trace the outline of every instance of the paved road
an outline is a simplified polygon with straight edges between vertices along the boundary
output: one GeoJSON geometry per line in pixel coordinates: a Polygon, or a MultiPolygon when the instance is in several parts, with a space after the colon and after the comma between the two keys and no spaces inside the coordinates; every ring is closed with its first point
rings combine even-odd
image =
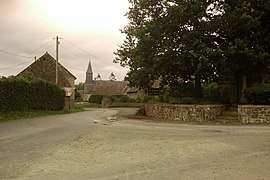
{"type": "Polygon", "coordinates": [[[117,121],[110,122],[106,120],[120,112],[125,114],[134,113],[134,109],[91,109],[93,110],[73,114],[52,116],[18,121],[12,121],[0,124],[0,179],[95,179],[116,180],[143,179],[147,180],[152,179],[216,179],[255,180],[270,179],[270,126],[216,126],[171,124],[148,122],[127,119],[119,117],[117,121]]]}

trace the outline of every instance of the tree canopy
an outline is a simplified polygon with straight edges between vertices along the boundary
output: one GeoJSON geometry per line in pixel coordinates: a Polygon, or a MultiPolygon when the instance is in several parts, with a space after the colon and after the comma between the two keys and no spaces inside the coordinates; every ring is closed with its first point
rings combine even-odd
{"type": "Polygon", "coordinates": [[[226,72],[235,71],[240,68],[260,69],[269,63],[269,52],[270,42],[269,23],[270,2],[266,0],[242,0],[238,1],[232,0],[195,0],[191,1],[187,0],[129,0],[130,4],[130,8],[126,15],[131,22],[123,28],[122,33],[126,33],[126,38],[124,42],[115,53],[116,57],[113,62],[119,63],[123,66],[128,66],[130,69],[125,80],[129,80],[131,85],[143,88],[148,88],[154,80],[161,77],[163,85],[177,86],[181,83],[194,80],[197,91],[197,96],[201,96],[201,82],[204,81],[210,82],[214,81],[222,74],[226,72]]]}

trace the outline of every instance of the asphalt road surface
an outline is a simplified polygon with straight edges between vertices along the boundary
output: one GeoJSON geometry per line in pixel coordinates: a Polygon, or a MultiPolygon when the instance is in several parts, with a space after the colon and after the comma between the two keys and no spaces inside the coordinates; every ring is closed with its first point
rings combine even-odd
{"type": "Polygon", "coordinates": [[[160,180],[173,179],[192,179],[257,180],[270,179],[270,126],[231,126],[197,125],[158,123],[141,120],[133,120],[121,117],[120,114],[134,114],[136,109],[93,109],[79,113],[50,116],[38,118],[14,121],[0,124],[0,179],[47,179],[76,179],[135,180],[145,180],[156,179],[160,180]],[[118,119],[113,117],[118,114],[118,119]]]}

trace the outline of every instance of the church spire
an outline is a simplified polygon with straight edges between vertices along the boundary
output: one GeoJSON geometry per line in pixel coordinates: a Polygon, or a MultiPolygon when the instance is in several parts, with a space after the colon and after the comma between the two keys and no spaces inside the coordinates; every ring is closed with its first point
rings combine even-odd
{"type": "Polygon", "coordinates": [[[91,64],[91,60],[89,60],[88,69],[87,67],[87,72],[85,73],[93,73],[91,64]]]}
{"type": "Polygon", "coordinates": [[[84,83],[88,84],[91,84],[93,81],[93,73],[91,64],[91,60],[89,60],[88,69],[87,67],[86,76],[86,82],[84,83]]]}

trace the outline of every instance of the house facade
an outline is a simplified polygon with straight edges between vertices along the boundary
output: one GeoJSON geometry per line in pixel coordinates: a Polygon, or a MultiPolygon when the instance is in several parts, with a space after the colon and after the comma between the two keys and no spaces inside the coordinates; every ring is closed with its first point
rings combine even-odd
{"type": "MultiPolygon", "coordinates": [[[[49,81],[53,83],[56,83],[56,61],[47,51],[46,53],[18,74],[18,76],[21,75],[30,74],[36,77],[38,77],[47,81],[49,81]]],[[[57,85],[61,86],[66,91],[65,104],[65,109],[69,109],[74,107],[75,105],[75,83],[76,77],[71,73],[63,66],[58,62],[58,78],[57,85]]]]}

